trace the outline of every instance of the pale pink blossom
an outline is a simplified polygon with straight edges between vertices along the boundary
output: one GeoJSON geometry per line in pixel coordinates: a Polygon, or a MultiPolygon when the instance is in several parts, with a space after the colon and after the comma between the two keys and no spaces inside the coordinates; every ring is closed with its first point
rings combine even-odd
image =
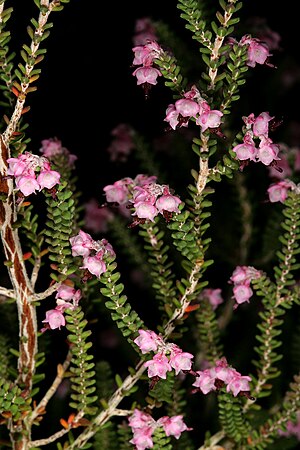
{"type": "Polygon", "coordinates": [[[153,441],[151,437],[153,433],[153,429],[150,427],[146,427],[142,429],[138,429],[134,431],[134,436],[129,442],[135,445],[136,450],[142,450],[153,447],[153,441]]]}
{"type": "MultiPolygon", "coordinates": [[[[171,104],[170,104],[167,109],[166,112],[166,116],[164,120],[164,121],[168,122],[171,128],[175,130],[177,125],[179,124],[179,112],[176,110],[175,105],[171,104]]],[[[187,122],[186,122],[182,124],[184,125],[182,126],[187,126],[187,122]]]]}
{"type": "Polygon", "coordinates": [[[76,295],[77,291],[75,288],[66,284],[63,283],[59,285],[55,298],[59,298],[66,301],[70,300],[76,295]]]}
{"type": "Polygon", "coordinates": [[[224,298],[223,300],[221,293],[222,292],[220,288],[214,289],[208,288],[204,288],[199,297],[201,301],[201,299],[208,299],[209,302],[214,310],[216,309],[218,305],[222,304],[224,302],[224,298]]]}
{"type": "Polygon", "coordinates": [[[273,144],[272,140],[268,138],[263,138],[260,143],[259,146],[256,157],[258,161],[262,162],[263,164],[268,165],[272,163],[272,162],[280,159],[278,156],[279,150],[279,146],[275,144],[273,144]]]}
{"type": "Polygon", "coordinates": [[[271,117],[268,112],[261,112],[263,113],[259,114],[254,121],[253,126],[253,132],[254,136],[268,136],[269,127],[269,123],[274,117],[275,116],[271,117]]]}
{"type": "Polygon", "coordinates": [[[160,337],[153,331],[149,330],[142,330],[142,329],[137,332],[139,332],[139,336],[133,341],[140,349],[143,354],[147,353],[151,351],[156,351],[158,347],[158,344],[162,341],[160,337]]]}
{"type": "Polygon", "coordinates": [[[61,176],[57,171],[51,170],[44,170],[42,171],[41,171],[37,178],[37,182],[39,183],[41,189],[45,188],[50,189],[60,182],[60,176],[61,176]]]}
{"type": "Polygon", "coordinates": [[[245,35],[240,39],[239,45],[248,45],[248,50],[247,57],[248,55],[247,65],[251,67],[255,67],[257,63],[258,64],[265,64],[269,65],[268,60],[269,56],[273,56],[269,52],[268,46],[263,42],[256,38],[253,38],[249,35],[245,35]]]}
{"type": "Polygon", "coordinates": [[[123,182],[123,180],[118,180],[120,181],[116,181],[113,185],[108,185],[103,188],[104,191],[106,196],[106,201],[109,203],[117,203],[121,205],[127,202],[128,200],[129,193],[128,188],[128,184],[127,182],[123,182]]]}
{"type": "Polygon", "coordinates": [[[158,419],[157,423],[163,426],[166,436],[173,436],[177,439],[179,439],[183,431],[188,431],[192,430],[192,428],[188,428],[186,424],[184,423],[182,415],[176,415],[178,416],[167,417],[169,416],[164,416],[159,419],[158,419]]]}
{"type": "Polygon", "coordinates": [[[48,310],[46,313],[46,318],[41,322],[48,324],[51,329],[54,329],[61,328],[61,326],[65,326],[65,320],[64,316],[61,311],[60,311],[56,309],[51,309],[53,310],[48,310]]]}
{"type": "Polygon", "coordinates": [[[157,83],[157,78],[162,75],[160,71],[156,68],[147,66],[142,66],[144,67],[139,67],[133,72],[133,76],[136,76],[137,80],[137,85],[139,85],[147,83],[152,85],[156,85],[157,83]]]}
{"type": "Polygon", "coordinates": [[[170,355],[169,359],[171,367],[175,370],[175,374],[178,375],[180,371],[188,371],[191,369],[192,365],[192,361],[191,361],[194,357],[191,353],[185,352],[183,352],[180,348],[176,346],[175,351],[173,350],[170,355]]]}
{"type": "Polygon", "coordinates": [[[204,371],[197,371],[198,377],[197,375],[195,382],[191,385],[199,388],[202,392],[204,394],[206,394],[212,391],[216,390],[215,382],[215,378],[211,373],[209,369],[205,369],[204,371]]]}
{"type": "Polygon", "coordinates": [[[183,202],[176,196],[174,196],[170,194],[168,195],[164,195],[158,198],[156,201],[155,205],[159,212],[161,212],[165,211],[178,213],[180,212],[178,208],[178,206],[183,202]]]}
{"type": "Polygon", "coordinates": [[[202,132],[203,132],[210,128],[217,128],[220,126],[221,122],[221,118],[223,115],[222,111],[216,110],[211,110],[201,113],[199,116],[196,120],[196,124],[201,126],[201,128],[202,132]]]}
{"type": "Polygon", "coordinates": [[[237,158],[240,160],[250,160],[255,161],[255,159],[257,154],[257,150],[255,146],[246,143],[242,143],[235,146],[232,150],[232,151],[236,153],[237,158]]]}
{"type": "Polygon", "coordinates": [[[283,203],[286,199],[288,195],[288,191],[289,191],[291,187],[291,183],[287,180],[283,180],[278,182],[271,185],[267,190],[270,202],[274,203],[275,202],[279,202],[283,203]]]}
{"type": "Polygon", "coordinates": [[[241,304],[245,302],[249,302],[250,297],[253,295],[253,292],[250,286],[245,284],[244,284],[241,283],[234,286],[233,291],[234,297],[237,303],[237,304],[241,304]]]}
{"type": "Polygon", "coordinates": [[[185,98],[181,99],[180,99],[175,102],[175,108],[178,113],[183,117],[192,117],[196,118],[196,116],[199,112],[199,107],[198,103],[192,100],[185,98]]]}
{"type": "Polygon", "coordinates": [[[159,212],[157,208],[149,202],[138,202],[134,204],[135,212],[132,214],[135,215],[141,219],[147,219],[153,222],[158,213],[159,212]]]}
{"type": "Polygon", "coordinates": [[[96,255],[97,256],[88,256],[84,257],[83,261],[83,265],[80,269],[87,269],[90,273],[94,275],[98,278],[101,277],[99,276],[105,272],[106,272],[106,265],[104,261],[96,255]]]}
{"type": "Polygon", "coordinates": [[[16,187],[21,191],[24,196],[28,196],[35,192],[40,190],[40,186],[36,179],[34,177],[30,176],[21,176],[17,178],[16,179],[16,187]]]}
{"type": "Polygon", "coordinates": [[[150,360],[144,363],[144,367],[148,368],[148,377],[151,378],[157,376],[163,379],[166,379],[166,376],[167,372],[172,370],[172,368],[169,362],[169,360],[165,354],[161,352],[154,355],[153,359],[150,360]]]}
{"type": "Polygon", "coordinates": [[[232,392],[235,398],[241,391],[250,391],[249,381],[250,382],[251,381],[251,377],[247,376],[243,376],[237,372],[236,373],[228,383],[226,388],[227,392],[232,392]]]}
{"type": "Polygon", "coordinates": [[[72,256],[87,256],[90,254],[91,250],[93,247],[93,242],[94,242],[92,238],[89,234],[84,232],[85,231],[80,230],[78,234],[78,235],[75,236],[70,238],[70,241],[72,249],[72,256]]]}

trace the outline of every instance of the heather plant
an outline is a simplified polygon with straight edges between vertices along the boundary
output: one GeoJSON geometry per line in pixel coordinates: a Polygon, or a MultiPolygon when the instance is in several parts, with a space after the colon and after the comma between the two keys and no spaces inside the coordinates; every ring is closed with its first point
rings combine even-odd
{"type": "Polygon", "coordinates": [[[254,36],[239,19],[243,4],[235,0],[208,2],[181,0],[173,2],[191,42],[165,23],[141,17],[132,31],[132,60],[127,68],[146,103],[150,97],[154,106],[167,98],[160,135],[144,135],[129,123],[120,123],[111,131],[111,143],[106,150],[113,168],[117,164],[119,171],[109,170],[110,184],[103,184],[99,171],[99,193],[92,192],[85,203],[77,183],[76,164],[81,157],[70,152],[57,137],[45,137],[38,149],[33,148],[25,114],[29,111],[30,93],[37,89],[53,18],[70,0],[34,0],[36,15],[29,21],[27,39],[18,55],[10,51],[12,9],[0,0],[1,146],[0,173],[1,274],[0,387],[0,447],[18,450],[41,449],[172,449],[206,450],[295,449],[300,439],[299,300],[300,148],[276,140],[276,129],[284,125],[264,103],[257,112],[247,109],[247,84],[256,69],[276,71],[272,58],[281,37],[263,22],[253,25],[254,36]],[[169,93],[165,96],[156,95],[156,88],[169,93]]]}

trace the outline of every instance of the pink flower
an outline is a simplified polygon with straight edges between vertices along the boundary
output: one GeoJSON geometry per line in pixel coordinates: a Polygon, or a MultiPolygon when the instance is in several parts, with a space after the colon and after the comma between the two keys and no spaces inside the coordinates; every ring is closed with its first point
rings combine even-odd
{"type": "Polygon", "coordinates": [[[97,256],[88,256],[84,257],[82,269],[87,269],[90,273],[94,275],[98,278],[101,277],[99,276],[105,272],[106,272],[106,266],[105,262],[96,255],[97,256]]]}
{"type": "Polygon", "coordinates": [[[241,304],[245,302],[249,302],[249,298],[253,295],[253,292],[249,285],[243,284],[236,284],[238,285],[234,286],[233,291],[234,297],[237,303],[237,304],[241,304]]]}
{"type": "Polygon", "coordinates": [[[72,287],[66,284],[60,284],[60,285],[57,290],[57,292],[55,298],[59,298],[65,300],[71,300],[74,296],[76,292],[76,290],[72,287]]]}
{"type": "Polygon", "coordinates": [[[85,231],[80,230],[78,235],[75,236],[70,238],[70,241],[72,249],[72,256],[84,256],[84,257],[89,255],[93,246],[93,242],[94,242],[92,238],[89,234],[84,232],[85,231]]]}
{"type": "Polygon", "coordinates": [[[153,447],[153,441],[151,437],[153,433],[153,429],[150,427],[146,427],[148,428],[138,429],[134,431],[134,436],[129,442],[135,445],[136,449],[137,450],[142,450],[153,447]]]}
{"type": "Polygon", "coordinates": [[[190,370],[192,366],[192,361],[191,361],[194,357],[191,353],[185,352],[183,352],[180,348],[176,346],[175,351],[171,351],[170,358],[170,364],[173,369],[175,369],[175,373],[177,376],[180,371],[190,370]]]}
{"type": "Polygon", "coordinates": [[[96,199],[92,198],[85,205],[85,211],[84,222],[85,228],[94,232],[94,233],[107,232],[108,227],[108,223],[113,219],[114,215],[109,209],[109,208],[104,206],[100,208],[96,199]]]}
{"type": "Polygon", "coordinates": [[[237,396],[239,392],[244,391],[250,391],[249,381],[250,382],[251,381],[251,377],[247,376],[243,376],[236,372],[236,374],[228,383],[226,388],[227,392],[232,392],[235,398],[237,396]]]}
{"type": "Polygon", "coordinates": [[[257,150],[255,146],[246,143],[242,143],[235,146],[232,150],[232,151],[236,153],[236,155],[239,160],[246,160],[251,159],[249,160],[255,161],[256,156],[257,154],[257,150]]]}
{"type": "Polygon", "coordinates": [[[151,66],[153,62],[153,57],[151,53],[151,50],[144,45],[140,45],[135,47],[131,50],[134,52],[134,59],[132,64],[135,65],[151,66]]]}
{"type": "Polygon", "coordinates": [[[157,78],[162,75],[160,71],[154,67],[144,66],[145,67],[140,67],[136,69],[133,73],[134,77],[135,75],[137,79],[137,85],[139,85],[147,83],[152,85],[156,85],[157,83],[157,78]]]}
{"type": "Polygon", "coordinates": [[[103,188],[104,191],[106,196],[106,201],[109,203],[114,203],[123,204],[127,202],[129,193],[127,185],[121,180],[119,180],[112,185],[108,185],[103,188]]]}
{"type": "Polygon", "coordinates": [[[172,368],[169,362],[169,360],[162,352],[155,355],[154,355],[153,359],[148,361],[144,363],[144,366],[148,368],[148,377],[151,378],[157,376],[163,379],[166,379],[166,374],[167,372],[172,370],[172,368]]]}
{"type": "Polygon", "coordinates": [[[63,147],[61,141],[56,138],[51,138],[49,139],[42,140],[42,146],[40,149],[40,151],[45,157],[51,159],[49,160],[54,160],[58,157],[64,156],[67,161],[69,166],[72,167],[77,159],[77,155],[71,154],[67,148],[63,147]]]}
{"type": "Polygon", "coordinates": [[[258,116],[255,118],[253,125],[253,132],[254,136],[268,136],[269,124],[269,122],[275,117],[271,117],[268,112],[263,112],[258,116]]]}
{"type": "MultiPolygon", "coordinates": [[[[164,121],[168,122],[171,128],[175,130],[177,125],[179,124],[179,118],[178,120],[179,114],[179,112],[178,112],[173,104],[170,104],[167,109],[166,112],[166,116],[164,120],[164,121]]],[[[184,123],[184,126],[187,126],[187,123],[184,123]]]]}
{"type": "Polygon", "coordinates": [[[54,187],[55,185],[59,183],[61,175],[56,171],[52,170],[45,170],[41,171],[37,178],[37,182],[39,183],[41,189],[45,188],[50,189],[54,187]]]}
{"type": "Polygon", "coordinates": [[[46,312],[46,318],[41,322],[46,323],[48,323],[50,328],[52,329],[61,328],[61,326],[65,326],[65,319],[63,315],[60,311],[56,309],[53,309],[46,312]]]}
{"type": "Polygon", "coordinates": [[[256,156],[258,161],[262,162],[263,164],[268,165],[275,160],[279,160],[280,159],[278,156],[279,150],[279,146],[275,144],[273,144],[272,140],[268,138],[263,138],[260,143],[258,151],[256,156]]]}
{"type": "Polygon", "coordinates": [[[143,354],[147,353],[151,351],[156,351],[158,347],[158,343],[162,341],[160,337],[153,331],[149,330],[142,330],[142,329],[137,332],[139,332],[139,336],[133,341],[140,349],[143,354]]]}
{"type": "Polygon", "coordinates": [[[199,107],[198,103],[192,100],[185,98],[176,101],[175,104],[176,111],[184,117],[192,117],[196,118],[196,116],[199,112],[199,107]]]}
{"type": "Polygon", "coordinates": [[[29,176],[21,176],[17,178],[16,179],[16,186],[23,194],[25,196],[31,195],[31,194],[36,192],[36,190],[40,190],[40,186],[35,177],[29,176]]]}
{"type": "Polygon", "coordinates": [[[218,305],[224,302],[224,300],[221,295],[221,289],[216,289],[204,288],[199,297],[201,299],[208,299],[209,302],[215,311],[218,305]]]}
{"type": "Polygon", "coordinates": [[[216,110],[210,110],[204,112],[200,114],[196,121],[197,125],[200,125],[201,127],[202,132],[206,131],[209,128],[216,128],[220,126],[221,122],[221,118],[224,114],[220,111],[216,110]]]}
{"type": "Polygon", "coordinates": [[[255,67],[257,63],[258,64],[265,64],[269,56],[273,56],[269,53],[269,50],[266,44],[261,43],[256,39],[252,38],[248,48],[248,58],[247,65],[251,67],[255,67]]]}
{"type": "Polygon", "coordinates": [[[161,212],[165,211],[178,213],[180,212],[178,208],[179,204],[182,204],[181,200],[177,197],[170,194],[168,195],[164,195],[158,198],[156,201],[155,205],[159,212],[161,212]]]}
{"type": "Polygon", "coordinates": [[[192,386],[198,387],[202,392],[204,394],[206,394],[214,390],[216,390],[215,381],[215,377],[211,375],[210,369],[206,369],[203,371],[199,371],[195,372],[199,375],[196,379],[192,386]]]}
{"type": "Polygon", "coordinates": [[[291,184],[289,181],[283,180],[273,184],[269,187],[267,191],[268,193],[270,202],[279,202],[283,203],[286,199],[288,194],[288,190],[291,188],[291,184]]]}
{"type": "Polygon", "coordinates": [[[178,415],[172,417],[164,416],[159,419],[158,419],[157,423],[163,426],[166,436],[173,436],[177,439],[179,439],[181,435],[182,432],[187,430],[188,431],[192,430],[192,428],[188,428],[186,424],[184,423],[182,415],[178,415]]]}
{"type": "Polygon", "coordinates": [[[158,213],[158,209],[153,205],[149,202],[142,202],[142,201],[134,204],[135,211],[134,213],[138,218],[143,219],[147,219],[153,222],[158,213]]]}
{"type": "Polygon", "coordinates": [[[250,275],[248,266],[237,266],[233,272],[232,276],[230,277],[230,281],[236,284],[242,283],[246,284],[246,283],[250,284],[250,275]]]}

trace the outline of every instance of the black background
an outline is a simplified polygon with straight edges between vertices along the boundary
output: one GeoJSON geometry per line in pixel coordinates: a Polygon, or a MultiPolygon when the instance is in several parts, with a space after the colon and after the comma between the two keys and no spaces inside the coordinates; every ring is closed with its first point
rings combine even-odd
{"type": "MultiPolygon", "coordinates": [[[[37,83],[38,91],[29,95],[27,104],[32,107],[26,118],[30,124],[28,134],[32,139],[30,151],[38,152],[41,140],[56,136],[70,151],[78,156],[77,168],[81,190],[86,198],[100,194],[103,186],[114,181],[106,150],[111,140],[110,131],[121,122],[127,122],[143,133],[150,135],[163,131],[163,120],[169,94],[159,79],[161,87],[154,89],[149,100],[145,101],[141,87],[137,86],[131,65],[133,60],[132,41],[136,19],[143,17],[166,21],[178,33],[194,45],[189,31],[185,29],[186,22],[180,18],[176,1],[155,1],[103,2],[92,0],[71,0],[61,12],[52,13],[49,20],[54,23],[50,36],[44,44],[48,49],[45,59],[40,65],[43,73],[37,83]]],[[[279,82],[271,87],[270,83],[274,78],[274,71],[281,73],[282,67],[299,70],[299,59],[298,16],[295,9],[295,3],[289,2],[284,3],[265,0],[246,0],[241,11],[241,24],[246,32],[247,20],[254,16],[266,18],[269,27],[281,35],[280,50],[273,53],[272,61],[278,69],[259,66],[252,70],[254,75],[244,91],[249,109],[244,113],[269,111],[273,115],[284,118],[286,124],[299,121],[298,105],[299,93],[299,79],[288,89],[282,87],[279,82]]],[[[25,29],[31,17],[37,17],[38,11],[32,0],[25,0],[21,2],[10,2],[15,10],[12,17],[13,33],[17,56],[21,45],[30,41],[25,29]]]]}

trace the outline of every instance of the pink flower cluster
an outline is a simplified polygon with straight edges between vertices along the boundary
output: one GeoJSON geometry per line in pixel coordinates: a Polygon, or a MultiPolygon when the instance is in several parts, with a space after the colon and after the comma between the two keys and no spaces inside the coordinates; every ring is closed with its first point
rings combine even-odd
{"type": "Polygon", "coordinates": [[[147,89],[151,85],[156,85],[158,76],[162,75],[159,69],[154,66],[154,60],[160,56],[163,52],[162,48],[159,45],[156,41],[151,41],[147,43],[148,44],[135,46],[132,50],[134,53],[133,65],[138,67],[134,70],[133,74],[137,79],[137,85],[143,85],[147,89]]]}
{"type": "Polygon", "coordinates": [[[243,143],[237,145],[232,149],[236,154],[236,158],[247,163],[250,161],[260,162],[267,166],[280,159],[278,155],[280,147],[272,141],[268,136],[269,130],[269,122],[275,117],[271,117],[268,112],[263,112],[255,118],[253,113],[247,117],[243,117],[243,120],[246,126],[246,131],[244,135],[243,143]],[[255,140],[259,140],[258,148],[256,146],[255,140]]]}
{"type": "Polygon", "coordinates": [[[78,307],[79,300],[81,299],[81,293],[80,289],[76,289],[71,286],[63,283],[58,287],[56,295],[56,302],[57,306],[53,309],[46,311],[46,318],[42,322],[46,324],[46,326],[40,330],[43,332],[48,329],[52,329],[61,328],[61,326],[65,326],[65,318],[63,313],[67,308],[72,310],[78,307]]]}
{"type": "Polygon", "coordinates": [[[92,197],[85,205],[84,225],[86,229],[91,231],[95,233],[103,233],[107,232],[108,228],[108,223],[113,219],[114,215],[109,209],[109,208],[104,206],[100,207],[96,199],[92,197]]]}
{"type": "Polygon", "coordinates": [[[57,171],[51,170],[51,166],[50,163],[46,157],[40,157],[29,152],[22,153],[16,158],[8,158],[9,167],[8,165],[7,175],[15,177],[16,186],[24,196],[27,196],[43,189],[51,189],[60,182],[60,175],[57,171]]]}
{"type": "Polygon", "coordinates": [[[204,394],[220,389],[225,383],[227,392],[231,392],[236,397],[239,393],[243,392],[249,392],[250,390],[249,382],[251,381],[251,377],[247,376],[243,376],[233,368],[229,367],[225,357],[217,361],[215,367],[210,368],[202,371],[197,371],[198,376],[193,384],[197,388],[204,394]]]}
{"type": "Polygon", "coordinates": [[[106,195],[106,199],[108,203],[127,204],[132,206],[135,211],[131,214],[137,217],[137,222],[147,220],[154,221],[154,219],[160,212],[167,220],[172,213],[179,213],[178,207],[181,203],[179,197],[173,195],[170,190],[169,186],[155,183],[156,179],[155,176],[149,177],[139,174],[134,180],[130,178],[124,178],[116,182],[112,185],[108,185],[103,188],[106,195]]]}
{"type": "Polygon", "coordinates": [[[296,422],[288,421],[286,425],[286,431],[284,431],[280,429],[278,432],[279,436],[286,437],[288,437],[295,436],[299,442],[300,440],[300,410],[297,414],[296,422]]]}
{"type": "Polygon", "coordinates": [[[128,156],[135,147],[133,139],[134,132],[132,128],[128,125],[124,123],[120,124],[112,130],[111,135],[113,136],[113,140],[107,150],[110,155],[111,161],[116,161],[125,162],[128,156]]]}
{"type": "Polygon", "coordinates": [[[156,421],[148,414],[137,409],[134,409],[132,416],[129,417],[128,421],[133,433],[133,438],[129,442],[136,446],[136,450],[143,450],[148,448],[152,448],[154,444],[152,438],[154,431],[159,427],[163,427],[166,436],[173,436],[178,440],[183,431],[189,431],[193,428],[188,428],[183,420],[183,416],[179,415],[171,417],[167,416],[163,416],[156,421]]]}
{"type": "Polygon", "coordinates": [[[46,139],[41,141],[42,147],[40,148],[40,152],[46,157],[50,160],[54,160],[58,157],[60,156],[64,156],[68,162],[69,167],[74,167],[74,163],[77,159],[77,155],[71,154],[67,148],[63,147],[61,141],[56,138],[49,138],[51,139],[46,139]]]}
{"type": "Polygon", "coordinates": [[[224,301],[221,294],[222,290],[218,288],[216,289],[206,288],[205,287],[199,296],[199,300],[207,299],[211,305],[214,311],[216,309],[218,305],[222,304],[224,301]]]}
{"type": "Polygon", "coordinates": [[[80,269],[86,269],[90,274],[94,275],[99,278],[102,273],[106,272],[106,265],[104,260],[106,256],[115,256],[115,253],[112,247],[105,238],[99,241],[94,241],[90,235],[81,230],[80,230],[77,236],[70,237],[70,241],[72,249],[72,256],[83,256],[83,265],[80,269]]]}
{"type": "Polygon", "coordinates": [[[149,176],[142,174],[138,174],[134,179],[127,177],[117,181],[114,184],[105,186],[103,189],[105,193],[107,203],[115,203],[119,205],[123,205],[128,204],[132,196],[132,192],[135,186],[142,186],[156,182],[157,178],[156,176],[149,176]]]}
{"type": "Polygon", "coordinates": [[[202,98],[198,89],[194,86],[184,94],[184,98],[177,100],[174,105],[170,104],[166,111],[166,117],[164,121],[168,122],[171,128],[175,130],[177,126],[181,127],[183,126],[187,127],[190,119],[194,118],[197,125],[201,126],[201,131],[203,132],[210,128],[218,128],[221,123],[222,112],[218,110],[212,110],[206,101],[202,98]]]}
{"type": "Polygon", "coordinates": [[[267,65],[271,67],[275,67],[269,63],[268,58],[273,55],[269,54],[269,49],[266,43],[257,38],[253,38],[249,35],[244,35],[238,43],[234,38],[229,38],[229,44],[237,44],[240,46],[247,45],[248,47],[247,58],[248,56],[247,62],[248,67],[255,67],[256,64],[267,65]]]}
{"type": "Polygon", "coordinates": [[[230,282],[234,284],[233,291],[233,298],[235,299],[236,303],[234,307],[235,308],[240,304],[245,302],[249,302],[250,297],[254,294],[250,286],[252,280],[256,279],[261,277],[261,272],[253,267],[249,266],[237,266],[230,278],[230,282]]]}
{"type": "Polygon", "coordinates": [[[135,33],[133,37],[133,42],[135,46],[139,46],[147,44],[147,42],[152,41],[156,41],[157,37],[154,25],[149,17],[142,17],[144,18],[137,19],[135,23],[135,30],[134,28],[135,33]]]}
{"type": "Polygon", "coordinates": [[[176,376],[181,371],[189,371],[191,370],[193,354],[182,351],[176,344],[170,343],[165,343],[161,337],[157,335],[153,330],[139,330],[139,336],[133,341],[140,349],[143,354],[151,352],[157,352],[152,359],[144,363],[144,366],[148,368],[148,374],[149,378],[156,377],[166,379],[166,374],[174,368],[176,376]]]}

